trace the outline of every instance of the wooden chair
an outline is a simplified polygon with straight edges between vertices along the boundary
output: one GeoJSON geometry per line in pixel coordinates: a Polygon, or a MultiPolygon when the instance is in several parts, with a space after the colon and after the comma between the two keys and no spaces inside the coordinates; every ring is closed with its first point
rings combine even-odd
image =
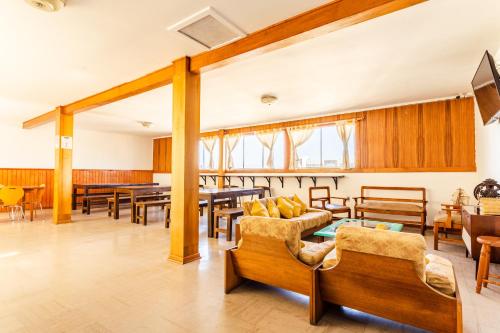
{"type": "Polygon", "coordinates": [[[243,216],[243,207],[234,207],[232,208],[227,208],[219,209],[214,211],[214,238],[218,238],[219,233],[225,233],[227,242],[232,240],[232,229],[233,220],[239,216],[243,216]],[[226,228],[220,228],[220,218],[225,218],[227,222],[226,223],[226,228]]]}
{"type": "Polygon", "coordinates": [[[442,212],[438,214],[434,217],[434,224],[433,228],[434,234],[434,250],[438,250],[438,243],[441,242],[456,244],[464,244],[461,235],[462,231],[462,215],[461,217],[462,206],[454,204],[445,204],[441,204],[442,212]],[[452,238],[447,236],[451,234],[460,236],[459,238],[452,238]]]}
{"type": "Polygon", "coordinates": [[[332,197],[330,191],[330,186],[322,186],[320,187],[309,187],[309,207],[316,208],[329,211],[333,214],[340,214],[347,213],[349,219],[351,216],[351,209],[345,204],[349,198],[339,197],[332,197]],[[330,199],[335,199],[343,201],[341,205],[332,203],[330,199]],[[326,195],[314,196],[314,192],[320,192],[320,191],[324,193],[326,190],[326,195]],[[314,202],[320,202],[320,205],[314,205],[314,202]]]}
{"type": "Polygon", "coordinates": [[[489,268],[491,252],[491,247],[500,248],[500,237],[490,236],[478,236],[477,241],[482,244],[479,263],[479,266],[477,274],[476,289],[476,293],[480,293],[483,286],[486,288],[489,283],[500,286],[500,281],[495,281],[489,279],[491,278],[500,279],[500,275],[494,274],[489,274],[489,268]]]}

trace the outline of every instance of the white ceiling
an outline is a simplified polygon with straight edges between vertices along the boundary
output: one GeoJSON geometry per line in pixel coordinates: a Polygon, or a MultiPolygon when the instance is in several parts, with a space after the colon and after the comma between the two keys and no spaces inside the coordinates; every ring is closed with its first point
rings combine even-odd
{"type": "Polygon", "coordinates": [[[133,79],[170,64],[173,59],[186,55],[196,54],[206,49],[193,42],[168,31],[167,27],[208,6],[212,6],[221,14],[247,33],[255,31],[264,27],[325,3],[330,0],[254,0],[250,1],[214,0],[67,0],[67,6],[59,12],[48,13],[34,9],[22,0],[0,0],[1,7],[0,30],[0,121],[20,121],[47,111],[58,105],[63,105],[133,79]]]}
{"type": "MultiPolygon", "coordinates": [[[[500,0],[432,0],[425,3],[321,37],[239,62],[202,75],[201,122],[203,129],[223,128],[417,101],[470,92],[470,82],[485,49],[495,52],[500,48],[500,0]],[[280,99],[270,109],[259,102],[263,93],[273,93],[280,99]]],[[[248,33],[327,1],[307,1],[307,9],[304,1],[211,1],[150,1],[152,10],[135,5],[136,1],[130,1],[111,16],[93,12],[98,8],[109,15],[113,10],[108,1],[70,1],[70,5],[57,15],[71,15],[76,24],[68,24],[87,43],[72,39],[76,33],[65,33],[61,48],[52,40],[50,49],[36,41],[37,62],[24,53],[18,61],[8,51],[9,66],[0,61],[0,70],[9,69],[8,77],[16,82],[14,86],[0,80],[0,118],[4,110],[1,97],[24,101],[23,109],[31,111],[34,105],[47,104],[45,111],[58,104],[63,104],[134,78],[166,65],[175,57],[200,51],[197,47],[164,31],[164,27],[209,3],[248,33]],[[52,57],[62,52],[64,68],[60,71],[52,57]],[[17,77],[15,67],[29,62],[28,70],[17,77]],[[44,54],[50,54],[49,69],[44,68],[44,54]],[[28,72],[36,72],[36,80],[28,72]],[[172,3],[184,5],[175,7],[172,3]]],[[[81,127],[156,136],[171,132],[171,87],[165,87],[78,115],[75,123],[81,127]],[[151,129],[142,129],[137,120],[153,121],[151,129]]],[[[49,15],[22,5],[3,6],[28,16],[49,15]]],[[[4,33],[4,22],[0,20],[0,38],[4,33]]],[[[61,19],[60,27],[69,23],[61,19]]],[[[9,35],[13,46],[16,39],[9,35]]]]}

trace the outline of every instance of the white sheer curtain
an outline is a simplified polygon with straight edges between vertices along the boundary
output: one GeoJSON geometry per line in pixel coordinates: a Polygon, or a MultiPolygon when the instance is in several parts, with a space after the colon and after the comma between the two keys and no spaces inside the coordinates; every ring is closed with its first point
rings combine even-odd
{"type": "Polygon", "coordinates": [[[342,169],[346,169],[350,168],[349,151],[348,143],[352,132],[353,124],[351,121],[344,121],[336,123],[336,127],[338,135],[341,140],[343,145],[342,162],[342,169]]]}
{"type": "Polygon", "coordinates": [[[227,135],[225,138],[226,161],[226,166],[228,170],[233,168],[234,165],[233,152],[238,143],[240,139],[240,135],[227,135]]]}
{"type": "Polygon", "coordinates": [[[307,127],[305,128],[287,128],[287,131],[290,142],[290,158],[289,165],[290,169],[296,169],[296,162],[299,157],[297,153],[297,149],[303,144],[312,136],[314,128],[312,127],[307,127]]]}
{"type": "Polygon", "coordinates": [[[262,144],[265,147],[269,150],[269,155],[266,162],[266,167],[272,169],[274,168],[274,149],[279,133],[279,131],[275,131],[271,132],[267,132],[255,133],[255,134],[257,138],[262,144]]]}
{"type": "Polygon", "coordinates": [[[209,162],[208,169],[214,169],[214,151],[218,137],[204,137],[200,139],[204,147],[209,153],[209,162]]]}

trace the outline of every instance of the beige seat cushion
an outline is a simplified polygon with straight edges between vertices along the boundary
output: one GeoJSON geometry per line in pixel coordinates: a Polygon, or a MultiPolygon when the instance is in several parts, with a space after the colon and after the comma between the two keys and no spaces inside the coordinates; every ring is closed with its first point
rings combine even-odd
{"type": "Polygon", "coordinates": [[[348,250],[410,260],[414,262],[417,275],[425,282],[425,257],[426,243],[423,235],[384,230],[380,230],[354,226],[341,226],[336,233],[336,245],[337,259],[341,261],[342,250],[348,250]]]}
{"type": "Polygon", "coordinates": [[[322,262],[325,256],[335,248],[335,241],[328,241],[320,243],[309,242],[307,241],[302,241],[303,246],[301,248],[299,254],[299,259],[303,262],[309,265],[315,265],[322,262]]]}
{"type": "Polygon", "coordinates": [[[266,217],[250,216],[244,216],[240,221],[240,229],[243,242],[247,234],[257,235],[286,241],[287,246],[294,256],[298,256],[300,248],[300,244],[301,232],[299,224],[290,221],[290,220],[266,217]]]}
{"type": "Polygon", "coordinates": [[[452,263],[448,260],[444,258],[432,254],[428,254],[425,258],[427,263],[425,269],[426,281],[430,286],[443,293],[450,296],[454,296],[456,289],[456,284],[453,269],[452,263]]]}
{"type": "Polygon", "coordinates": [[[307,230],[314,228],[331,221],[332,215],[330,212],[316,209],[312,209],[308,208],[306,213],[303,214],[298,217],[292,218],[288,220],[298,223],[300,226],[301,232],[307,230]]]}
{"type": "Polygon", "coordinates": [[[338,261],[337,260],[336,250],[335,249],[331,251],[324,257],[323,262],[323,268],[330,268],[336,266],[338,261]]]}
{"type": "Polygon", "coordinates": [[[365,203],[358,204],[355,208],[362,208],[377,209],[389,211],[397,211],[414,212],[418,213],[423,212],[423,207],[415,204],[405,203],[376,202],[363,202],[365,203]]]}

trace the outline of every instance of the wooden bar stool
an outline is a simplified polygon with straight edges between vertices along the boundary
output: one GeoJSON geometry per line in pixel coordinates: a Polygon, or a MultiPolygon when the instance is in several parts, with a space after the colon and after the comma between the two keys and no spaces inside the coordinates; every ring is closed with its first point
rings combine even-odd
{"type": "Polygon", "coordinates": [[[243,207],[235,207],[233,208],[227,208],[216,210],[214,212],[214,238],[218,238],[219,233],[226,233],[226,241],[231,241],[232,237],[232,226],[233,220],[239,216],[243,215],[243,207]],[[226,218],[227,223],[226,228],[222,228],[219,226],[220,220],[222,217],[226,218]]]}
{"type": "Polygon", "coordinates": [[[491,247],[500,248],[500,237],[490,236],[478,236],[477,239],[478,243],[482,244],[480,255],[478,273],[477,271],[476,293],[480,293],[483,286],[486,288],[489,283],[500,286],[500,282],[491,280],[488,279],[491,278],[500,279],[500,275],[493,274],[489,274],[489,267],[490,261],[491,247]]]}

